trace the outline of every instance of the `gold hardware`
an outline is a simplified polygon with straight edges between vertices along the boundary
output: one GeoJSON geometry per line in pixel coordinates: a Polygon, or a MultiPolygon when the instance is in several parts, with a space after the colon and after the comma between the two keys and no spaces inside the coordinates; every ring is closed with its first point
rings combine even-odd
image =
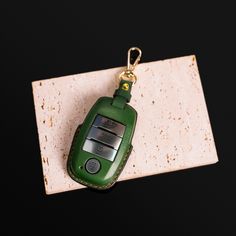
{"type": "Polygon", "coordinates": [[[133,47],[128,50],[127,65],[127,70],[133,71],[134,70],[136,65],[137,65],[141,58],[142,52],[138,47],[133,47]],[[139,54],[138,55],[136,59],[132,65],[130,61],[131,52],[134,51],[138,51],[139,54]]]}
{"type": "Polygon", "coordinates": [[[128,50],[127,63],[127,67],[119,76],[120,79],[127,80],[133,82],[135,84],[137,80],[137,78],[135,74],[133,72],[135,68],[139,62],[141,58],[142,52],[138,47],[133,47],[128,50]],[[138,51],[138,55],[133,64],[132,64],[130,60],[131,58],[131,52],[133,51],[138,51]]]}
{"type": "Polygon", "coordinates": [[[128,83],[124,83],[122,86],[122,89],[126,91],[130,90],[129,89],[129,84],[128,83]]]}

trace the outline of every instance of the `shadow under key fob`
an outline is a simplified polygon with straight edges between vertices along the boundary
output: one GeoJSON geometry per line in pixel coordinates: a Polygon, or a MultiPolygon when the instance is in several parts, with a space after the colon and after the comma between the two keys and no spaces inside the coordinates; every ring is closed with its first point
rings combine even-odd
{"type": "MultiPolygon", "coordinates": [[[[132,150],[132,139],[136,125],[137,113],[134,108],[127,104],[131,98],[131,94],[130,94],[133,82],[136,81],[136,77],[128,65],[127,69],[120,75],[121,79],[119,87],[115,92],[113,97],[100,97],[88,113],[82,125],[78,127],[75,133],[68,158],[67,165],[68,172],[71,178],[77,182],[92,188],[99,189],[107,189],[113,186],[123,169],[132,150]]],[[[135,50],[137,48],[132,48],[129,50],[135,50]]]]}

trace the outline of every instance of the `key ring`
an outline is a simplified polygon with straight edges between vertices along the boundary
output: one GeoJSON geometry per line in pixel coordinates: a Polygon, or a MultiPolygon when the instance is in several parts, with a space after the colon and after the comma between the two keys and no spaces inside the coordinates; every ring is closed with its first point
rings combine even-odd
{"type": "Polygon", "coordinates": [[[133,82],[135,84],[137,80],[137,77],[133,72],[136,66],[140,60],[141,59],[142,51],[137,47],[133,47],[128,50],[127,62],[127,66],[125,70],[119,75],[119,79],[122,80],[127,80],[133,82]],[[137,51],[138,53],[138,55],[133,64],[132,64],[130,60],[132,51],[137,51]]]}

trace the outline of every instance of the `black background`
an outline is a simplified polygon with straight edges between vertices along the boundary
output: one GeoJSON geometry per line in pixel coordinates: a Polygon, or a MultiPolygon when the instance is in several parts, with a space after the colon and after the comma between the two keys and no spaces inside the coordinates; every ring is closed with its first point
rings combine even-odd
{"type": "Polygon", "coordinates": [[[174,235],[231,235],[235,234],[235,183],[235,122],[235,22],[235,7],[233,1],[162,1],[149,2],[145,1],[126,2],[112,1],[107,2],[53,1],[9,1],[1,6],[1,102],[2,146],[1,167],[3,176],[1,189],[4,203],[2,214],[4,218],[1,224],[9,227],[0,227],[5,231],[3,235],[11,235],[15,229],[21,235],[31,235],[45,231],[55,234],[69,235],[72,231],[79,235],[93,233],[100,233],[112,235],[174,235]],[[158,60],[192,54],[196,54],[213,131],[219,157],[217,164],[129,181],[120,182],[112,189],[104,193],[95,192],[87,189],[46,196],[44,190],[41,162],[32,96],[31,81],[126,65],[126,50],[132,46],[139,46],[143,52],[142,62],[158,60]]]}

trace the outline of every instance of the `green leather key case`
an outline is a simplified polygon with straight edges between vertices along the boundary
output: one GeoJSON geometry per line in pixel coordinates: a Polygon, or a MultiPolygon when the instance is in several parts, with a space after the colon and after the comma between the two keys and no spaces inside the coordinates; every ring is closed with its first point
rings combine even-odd
{"type": "MultiPolygon", "coordinates": [[[[128,104],[131,98],[131,89],[136,77],[132,71],[140,58],[140,56],[132,66],[128,64],[127,69],[121,75],[119,87],[115,92],[113,97],[103,97],[99,98],[88,113],[82,125],[78,127],[75,133],[71,147],[67,163],[68,172],[72,179],[79,183],[95,189],[109,189],[116,181],[124,167],[132,150],[132,139],[134,134],[137,118],[137,113],[135,109],[128,104]]],[[[137,48],[131,48],[128,53],[133,50],[137,50],[137,48]]]]}

